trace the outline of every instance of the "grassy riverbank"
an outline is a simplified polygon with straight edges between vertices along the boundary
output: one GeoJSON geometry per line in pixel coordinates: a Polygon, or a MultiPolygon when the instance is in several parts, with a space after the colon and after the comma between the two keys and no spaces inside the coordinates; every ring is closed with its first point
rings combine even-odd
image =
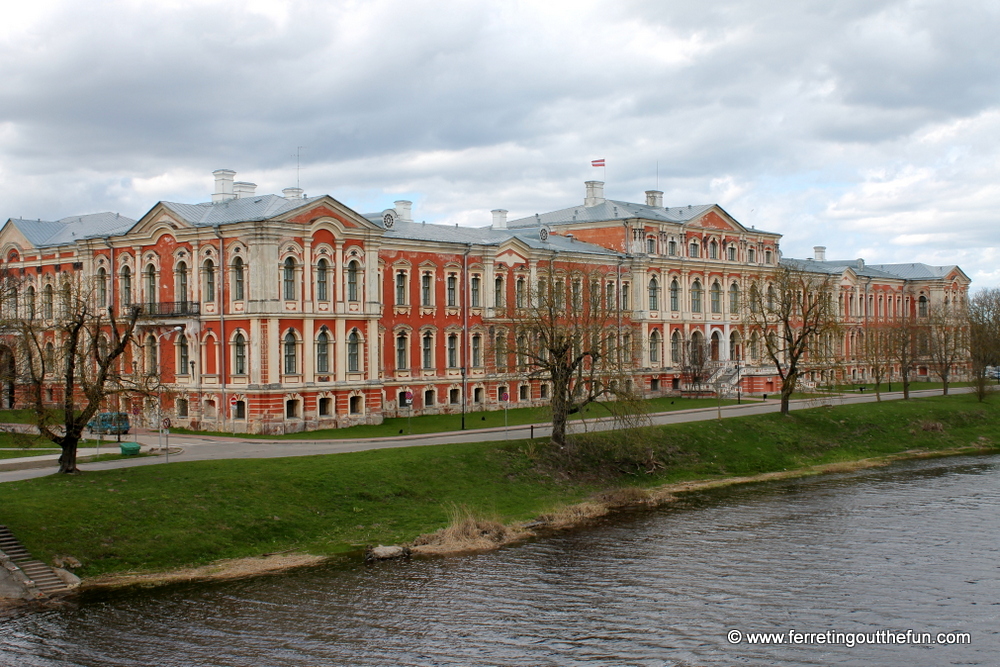
{"type": "Polygon", "coordinates": [[[446,525],[458,506],[506,523],[525,521],[606,490],[627,486],[650,487],[694,479],[722,479],[895,454],[910,450],[940,451],[966,447],[989,447],[1000,441],[1000,405],[979,403],[970,395],[804,410],[787,417],[772,415],[648,428],[638,432],[592,435],[580,440],[574,455],[552,450],[541,441],[457,444],[295,458],[176,463],[0,484],[0,523],[6,524],[35,556],[50,562],[56,555],[71,555],[85,564],[77,573],[84,577],[133,570],[163,570],[292,549],[322,555],[347,552],[369,544],[405,542],[446,525]]]}

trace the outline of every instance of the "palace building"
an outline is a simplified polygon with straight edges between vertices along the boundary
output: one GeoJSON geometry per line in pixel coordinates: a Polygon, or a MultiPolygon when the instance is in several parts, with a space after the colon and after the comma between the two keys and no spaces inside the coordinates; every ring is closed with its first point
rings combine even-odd
{"type": "MultiPolygon", "coordinates": [[[[96,305],[123,312],[136,305],[142,310],[131,372],[157,373],[166,389],[158,406],[137,397],[129,409],[146,416],[169,415],[174,425],[213,430],[271,433],[379,422],[386,416],[450,413],[544,404],[550,397],[546,379],[495,364],[497,325],[506,306],[520,307],[530,298],[542,268],[585,266],[600,272],[635,345],[630,370],[638,387],[649,396],[688,390],[682,360],[685,349],[706,349],[716,388],[774,394],[781,384],[753,341],[745,338],[739,305],[750,287],[783,262],[835,277],[844,332],[836,380],[865,382],[868,371],[858,352],[858,338],[867,322],[924,316],[938,304],[965,303],[970,280],[958,267],[915,264],[868,265],[862,260],[828,261],[821,246],[809,260],[782,259],[779,234],[744,226],[717,205],[664,206],[662,191],[647,191],[644,204],[605,199],[602,182],[588,181],[582,202],[563,209],[510,221],[505,210],[492,210],[492,224],[481,229],[414,222],[408,200],[376,213],[360,214],[328,195],[307,197],[299,188],[284,189],[281,195],[257,195],[255,184],[234,181],[235,171],[217,170],[211,202],[195,204],[159,202],[137,221],[110,212],[77,216],[55,221],[9,219],[0,231],[0,258],[6,270],[23,276],[32,299],[32,316],[50,318],[60,275],[69,274],[92,286],[96,305]]],[[[16,401],[16,386],[4,387],[7,402],[16,401]]],[[[914,374],[926,378],[929,367],[922,363],[914,374]]]]}

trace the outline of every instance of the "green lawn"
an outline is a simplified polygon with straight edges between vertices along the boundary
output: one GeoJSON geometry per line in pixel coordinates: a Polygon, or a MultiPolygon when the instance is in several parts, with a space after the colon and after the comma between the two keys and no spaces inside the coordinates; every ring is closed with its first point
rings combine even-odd
{"type": "Polygon", "coordinates": [[[601,489],[777,471],[813,464],[860,459],[918,448],[934,450],[1000,442],[1000,402],[979,404],[969,395],[793,411],[792,416],[769,415],[676,425],[579,437],[572,457],[540,440],[441,445],[308,457],[172,463],[0,484],[0,518],[36,557],[49,561],[56,555],[71,555],[83,561],[82,576],[137,569],[160,570],[292,548],[318,554],[342,553],[370,544],[403,542],[447,524],[450,508],[460,505],[506,522],[529,519],[564,504],[576,502],[601,489]]]}

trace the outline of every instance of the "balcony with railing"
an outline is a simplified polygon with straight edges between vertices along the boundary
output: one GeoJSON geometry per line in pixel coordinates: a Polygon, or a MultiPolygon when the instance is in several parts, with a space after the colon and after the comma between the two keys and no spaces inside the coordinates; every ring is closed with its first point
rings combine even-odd
{"type": "Polygon", "coordinates": [[[151,302],[141,304],[141,316],[149,318],[161,318],[198,316],[200,312],[200,303],[192,301],[178,301],[174,302],[151,302]]]}

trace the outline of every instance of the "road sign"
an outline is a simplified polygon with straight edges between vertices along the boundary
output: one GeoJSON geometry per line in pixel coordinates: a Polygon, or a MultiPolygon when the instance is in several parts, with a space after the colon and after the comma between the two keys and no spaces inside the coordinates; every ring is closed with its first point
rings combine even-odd
{"type": "Polygon", "coordinates": [[[234,407],[237,405],[238,399],[234,396],[232,396],[229,401],[230,405],[230,406],[234,407]]]}
{"type": "Polygon", "coordinates": [[[506,402],[507,401],[509,400],[509,394],[505,392],[505,393],[502,394],[501,399],[501,400],[506,402]]]}
{"type": "Polygon", "coordinates": [[[405,397],[407,401],[412,400],[413,396],[412,392],[408,391],[406,392],[405,393],[405,397]]]}

